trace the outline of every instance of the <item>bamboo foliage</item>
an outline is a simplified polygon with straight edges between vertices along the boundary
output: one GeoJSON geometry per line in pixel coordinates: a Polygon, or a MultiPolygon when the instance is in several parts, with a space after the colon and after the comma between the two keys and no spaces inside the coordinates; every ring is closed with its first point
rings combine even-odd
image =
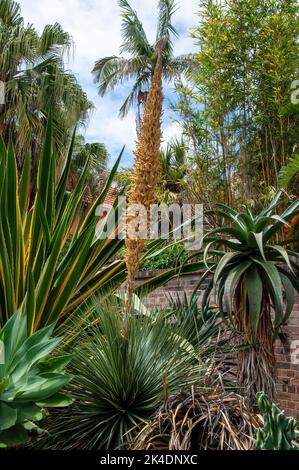
{"type": "MultiPolygon", "coordinates": [[[[138,204],[142,204],[146,209],[149,217],[150,207],[156,200],[156,188],[160,179],[161,169],[160,153],[162,105],[163,98],[162,93],[162,55],[158,53],[156,66],[145,108],[144,116],[140,132],[138,138],[137,147],[135,153],[135,165],[132,178],[132,185],[128,195],[128,201],[129,207],[138,204]]],[[[128,273],[127,285],[129,294],[131,294],[134,286],[134,280],[140,265],[140,258],[146,249],[144,240],[140,239],[131,239],[129,234],[126,241],[126,261],[128,273]]],[[[132,216],[127,218],[128,227],[132,220],[132,216]]]]}
{"type": "MultiPolygon", "coordinates": [[[[229,205],[233,202],[248,202],[253,199],[268,203],[271,198],[271,189],[279,186],[279,171],[293,155],[294,149],[298,144],[298,114],[290,109],[291,85],[298,75],[298,2],[294,0],[284,0],[277,2],[270,0],[229,0],[225,2],[217,2],[213,0],[202,0],[200,8],[200,22],[193,34],[198,47],[197,61],[198,67],[192,72],[195,88],[195,103],[204,109],[204,125],[209,130],[207,140],[210,145],[209,167],[216,166],[214,173],[223,189],[222,200],[229,205]],[[220,177],[216,174],[221,169],[220,177]]],[[[197,156],[205,151],[205,140],[196,151],[197,156]]],[[[199,118],[191,116],[191,122],[200,124],[199,118]]]]}

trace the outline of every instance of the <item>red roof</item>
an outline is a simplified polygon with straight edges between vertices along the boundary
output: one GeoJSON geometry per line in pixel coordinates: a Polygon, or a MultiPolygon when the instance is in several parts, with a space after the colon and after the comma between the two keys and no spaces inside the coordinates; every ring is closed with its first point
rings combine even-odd
{"type": "Polygon", "coordinates": [[[105,199],[104,204],[104,205],[112,207],[119,193],[119,190],[116,188],[110,187],[110,188],[105,199]]]}
{"type": "MultiPolygon", "coordinates": [[[[104,202],[104,206],[105,205],[109,207],[112,207],[119,193],[119,189],[112,187],[110,187],[104,202]]],[[[88,206],[91,206],[96,197],[92,192],[92,191],[88,184],[85,188],[85,190],[83,199],[84,203],[88,206]]],[[[68,178],[67,185],[67,191],[68,191],[72,192],[75,188],[77,186],[78,180],[76,175],[72,173],[71,173],[68,178]]]]}

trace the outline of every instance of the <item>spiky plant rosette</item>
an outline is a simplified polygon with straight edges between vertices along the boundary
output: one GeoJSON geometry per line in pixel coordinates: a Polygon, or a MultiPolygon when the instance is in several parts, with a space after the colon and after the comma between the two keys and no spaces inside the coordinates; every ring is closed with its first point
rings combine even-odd
{"type": "Polygon", "coordinates": [[[291,257],[299,255],[283,247],[289,242],[280,238],[282,229],[298,212],[299,200],[292,203],[279,216],[276,211],[282,202],[282,192],[279,191],[268,207],[254,215],[249,208],[240,213],[227,206],[218,203],[215,213],[223,219],[223,225],[205,236],[206,247],[204,251],[204,260],[208,255],[215,256],[215,265],[209,264],[207,274],[211,274],[211,280],[203,298],[203,305],[208,304],[210,298],[214,296],[222,314],[226,315],[238,332],[243,334],[242,342],[250,346],[240,350],[238,372],[240,384],[251,403],[255,405],[255,394],[262,389],[271,397],[275,395],[275,367],[274,342],[278,335],[281,327],[289,318],[293,310],[295,290],[299,291],[299,283],[293,269],[296,264],[291,257]]]}
{"type": "MultiPolygon", "coordinates": [[[[157,61],[150,90],[146,102],[143,120],[139,134],[135,155],[135,164],[132,177],[132,185],[128,195],[128,203],[129,209],[135,205],[141,205],[147,210],[147,217],[141,224],[146,231],[150,216],[150,207],[156,200],[156,188],[161,176],[161,164],[160,157],[161,133],[162,101],[163,101],[162,90],[162,55],[159,51],[157,54],[157,61]]],[[[130,225],[137,214],[132,214],[128,213],[127,220],[126,261],[128,273],[127,284],[129,294],[132,293],[135,277],[140,265],[140,259],[146,248],[144,241],[144,237],[141,233],[145,231],[140,229],[140,237],[136,234],[131,232],[130,225]]]]}
{"type": "Polygon", "coordinates": [[[286,416],[283,411],[278,408],[276,404],[272,403],[268,396],[262,392],[257,393],[257,404],[263,416],[264,423],[263,428],[257,430],[256,439],[256,448],[259,450],[299,450],[299,423],[292,417],[286,416]]]}
{"type": "Polygon", "coordinates": [[[43,448],[60,449],[85,449],[90,450],[126,448],[136,434],[140,423],[146,423],[168,396],[181,390],[189,389],[190,384],[196,384],[200,388],[204,382],[205,367],[198,358],[197,351],[176,330],[175,335],[170,326],[163,319],[154,321],[150,317],[140,314],[129,314],[125,320],[121,313],[122,307],[116,308],[114,302],[96,306],[98,319],[95,324],[92,316],[92,325],[84,331],[74,348],[73,359],[69,369],[74,378],[67,389],[74,401],[68,412],[53,414],[45,426],[52,437],[42,442],[43,448]]]}

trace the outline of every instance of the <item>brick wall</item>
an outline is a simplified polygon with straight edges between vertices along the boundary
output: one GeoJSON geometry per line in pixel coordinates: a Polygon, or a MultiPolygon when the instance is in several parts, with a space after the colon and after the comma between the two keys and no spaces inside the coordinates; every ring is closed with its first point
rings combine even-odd
{"type": "MultiPolygon", "coordinates": [[[[277,341],[275,350],[277,362],[277,396],[280,406],[285,410],[286,414],[299,418],[299,295],[297,295],[293,312],[289,320],[287,325],[283,327],[281,338],[277,341]]],[[[169,296],[182,295],[185,291],[189,296],[193,292],[198,283],[200,276],[194,274],[189,276],[172,280],[146,297],[143,301],[148,308],[163,307],[167,306],[169,296]]],[[[163,271],[148,272],[140,272],[138,276],[138,284],[142,283],[163,271]]],[[[202,285],[201,290],[203,291],[206,285],[202,285]]],[[[200,291],[199,298],[203,295],[200,291]]]]}

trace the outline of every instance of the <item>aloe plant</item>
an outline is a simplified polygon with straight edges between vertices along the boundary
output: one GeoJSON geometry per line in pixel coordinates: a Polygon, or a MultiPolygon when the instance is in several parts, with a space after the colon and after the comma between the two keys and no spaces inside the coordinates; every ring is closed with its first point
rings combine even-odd
{"type": "Polygon", "coordinates": [[[295,290],[299,291],[299,282],[293,270],[293,263],[290,259],[290,255],[299,255],[283,247],[289,242],[282,240],[278,242],[281,229],[298,213],[299,199],[293,203],[283,211],[281,215],[277,215],[276,211],[281,202],[282,192],[278,192],[269,206],[255,216],[249,208],[240,213],[227,206],[218,204],[215,214],[222,217],[227,224],[215,229],[205,236],[206,247],[204,251],[204,260],[209,254],[216,257],[215,263],[211,268],[212,278],[203,299],[203,305],[207,304],[212,294],[215,293],[217,303],[222,313],[228,316],[238,331],[242,333],[243,339],[250,347],[241,351],[239,355],[239,382],[246,389],[246,394],[254,404],[257,391],[264,390],[272,397],[274,393],[275,364],[273,342],[277,337],[281,326],[286,322],[292,312],[295,290]],[[271,311],[273,306],[274,317],[272,320],[271,311]]]}
{"type": "Polygon", "coordinates": [[[257,404],[263,416],[264,424],[263,428],[257,430],[256,441],[256,446],[258,450],[299,450],[299,445],[298,434],[299,426],[297,422],[294,418],[285,416],[283,412],[262,392],[257,394],[257,404]]]}
{"type": "Polygon", "coordinates": [[[50,339],[55,325],[49,326],[28,337],[27,330],[27,318],[18,311],[6,324],[0,332],[0,339],[3,348],[0,366],[0,447],[9,447],[24,443],[28,440],[30,431],[37,427],[36,423],[43,419],[45,415],[44,409],[50,407],[67,407],[71,402],[68,396],[61,393],[61,389],[69,382],[71,377],[64,373],[64,368],[69,362],[72,356],[48,357],[60,342],[59,338],[50,339]]]}

